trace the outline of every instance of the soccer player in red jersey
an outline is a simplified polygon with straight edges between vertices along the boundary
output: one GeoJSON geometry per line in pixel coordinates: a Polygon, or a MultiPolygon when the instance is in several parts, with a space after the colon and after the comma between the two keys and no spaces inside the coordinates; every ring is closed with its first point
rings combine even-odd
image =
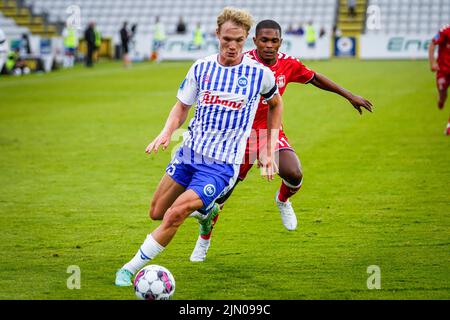
{"type": "MultiPolygon", "coordinates": [[[[372,106],[371,102],[344,89],[323,75],[315,72],[304,65],[297,59],[278,51],[282,43],[281,28],[277,22],[272,20],[262,20],[256,27],[255,36],[253,40],[257,48],[246,53],[248,55],[271,69],[275,76],[280,94],[284,94],[287,84],[293,82],[307,84],[311,83],[318,88],[336,93],[347,99],[361,115],[363,108],[372,113],[372,106]]],[[[297,226],[297,219],[289,198],[293,196],[302,187],[303,176],[300,161],[284,132],[280,129],[277,149],[278,153],[279,175],[282,179],[282,183],[274,198],[280,213],[283,224],[288,230],[295,230],[297,226]]],[[[248,141],[244,161],[240,168],[239,178],[232,190],[215,202],[223,204],[231,194],[238,182],[244,180],[254,161],[260,158],[255,154],[259,151],[264,151],[264,142],[266,138],[268,105],[261,100],[254,120],[252,133],[248,141]]],[[[210,244],[211,228],[206,234],[200,227],[200,234],[190,258],[191,261],[204,261],[210,244]]],[[[216,215],[214,222],[218,220],[216,215]]]]}
{"type": "MultiPolygon", "coordinates": [[[[429,57],[430,67],[432,72],[436,72],[436,82],[438,90],[439,95],[438,106],[439,109],[443,109],[447,98],[447,90],[450,84],[450,25],[446,25],[437,33],[430,44],[429,49],[429,57]],[[436,61],[434,54],[436,46],[438,46],[438,57],[436,61]]],[[[445,135],[450,135],[450,117],[445,131],[445,135]]]]}

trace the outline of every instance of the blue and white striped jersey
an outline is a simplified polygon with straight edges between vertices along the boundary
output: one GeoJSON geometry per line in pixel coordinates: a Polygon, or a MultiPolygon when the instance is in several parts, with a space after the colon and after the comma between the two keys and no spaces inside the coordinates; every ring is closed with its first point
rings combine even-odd
{"type": "Polygon", "coordinates": [[[198,60],[193,64],[178,91],[177,98],[186,105],[192,105],[196,103],[195,115],[191,120],[184,141],[184,147],[188,147],[198,154],[226,163],[237,164],[241,163],[247,142],[258,105],[260,94],[268,101],[278,92],[273,73],[268,68],[244,55],[242,62],[235,66],[228,67],[221,65],[218,61],[218,55],[216,54],[198,60]]]}

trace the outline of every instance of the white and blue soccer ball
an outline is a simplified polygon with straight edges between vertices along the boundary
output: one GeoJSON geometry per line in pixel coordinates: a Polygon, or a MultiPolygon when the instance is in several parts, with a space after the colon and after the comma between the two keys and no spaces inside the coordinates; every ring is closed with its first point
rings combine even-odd
{"type": "Polygon", "coordinates": [[[134,281],[134,285],[135,293],[138,299],[143,300],[167,300],[171,299],[175,291],[175,280],[173,276],[169,270],[164,267],[157,265],[148,265],[140,270],[137,274],[134,281]]]}

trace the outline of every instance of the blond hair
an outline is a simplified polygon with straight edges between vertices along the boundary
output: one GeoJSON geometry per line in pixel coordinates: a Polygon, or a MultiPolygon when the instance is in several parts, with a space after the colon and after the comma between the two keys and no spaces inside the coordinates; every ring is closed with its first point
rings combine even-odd
{"type": "Polygon", "coordinates": [[[224,23],[228,21],[232,22],[238,26],[243,28],[248,34],[254,22],[253,18],[246,10],[230,7],[225,7],[217,18],[217,26],[219,30],[224,23]]]}

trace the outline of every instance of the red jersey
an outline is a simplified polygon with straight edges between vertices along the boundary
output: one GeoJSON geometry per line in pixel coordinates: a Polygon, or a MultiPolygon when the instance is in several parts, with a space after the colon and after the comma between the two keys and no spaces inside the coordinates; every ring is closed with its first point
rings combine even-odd
{"type": "Polygon", "coordinates": [[[439,46],[438,51],[438,57],[437,62],[441,71],[443,72],[450,73],[450,25],[445,25],[436,35],[432,40],[434,44],[439,46]]]}
{"type": "MultiPolygon", "coordinates": [[[[288,83],[294,82],[306,84],[314,78],[315,72],[304,65],[297,59],[291,56],[278,52],[277,61],[273,66],[267,66],[274,74],[280,95],[283,95],[284,92],[288,83]]],[[[267,129],[267,123],[268,103],[261,97],[258,107],[252,129],[267,129]]],[[[245,53],[249,56],[249,57],[265,65],[260,59],[257,54],[256,49],[254,49],[245,53]]]]}

